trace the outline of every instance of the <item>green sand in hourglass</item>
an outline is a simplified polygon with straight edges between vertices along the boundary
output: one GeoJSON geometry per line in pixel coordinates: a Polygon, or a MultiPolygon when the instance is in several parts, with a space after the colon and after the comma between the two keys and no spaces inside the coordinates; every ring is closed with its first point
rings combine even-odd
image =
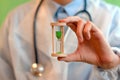
{"type": "Polygon", "coordinates": [[[61,43],[62,32],[60,31],[56,31],[56,37],[57,39],[56,44],[56,48],[57,54],[61,54],[62,53],[61,50],[61,45],[60,47],[61,43]]]}

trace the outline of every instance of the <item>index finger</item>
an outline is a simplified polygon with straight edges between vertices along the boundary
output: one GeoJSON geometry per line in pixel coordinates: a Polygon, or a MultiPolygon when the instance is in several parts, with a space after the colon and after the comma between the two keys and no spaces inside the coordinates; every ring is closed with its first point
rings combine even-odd
{"type": "Polygon", "coordinates": [[[81,20],[81,18],[77,16],[72,16],[70,17],[66,17],[68,18],[58,20],[59,22],[63,22],[67,23],[72,22],[76,22],[80,20],[81,20]]]}

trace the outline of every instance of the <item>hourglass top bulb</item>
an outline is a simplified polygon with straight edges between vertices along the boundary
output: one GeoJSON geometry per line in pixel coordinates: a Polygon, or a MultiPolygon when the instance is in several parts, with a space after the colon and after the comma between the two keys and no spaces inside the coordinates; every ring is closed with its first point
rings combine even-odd
{"type": "Polygon", "coordinates": [[[61,31],[56,31],[56,35],[57,39],[61,39],[62,33],[61,31]]]}

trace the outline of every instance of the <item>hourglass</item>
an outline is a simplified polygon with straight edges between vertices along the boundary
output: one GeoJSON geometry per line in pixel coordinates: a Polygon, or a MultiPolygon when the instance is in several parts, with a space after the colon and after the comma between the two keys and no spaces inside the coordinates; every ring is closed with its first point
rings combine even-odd
{"type": "Polygon", "coordinates": [[[55,23],[51,23],[52,29],[52,54],[50,54],[54,57],[66,57],[66,54],[64,54],[64,26],[66,26],[66,23],[62,23],[56,22],[55,23]]]}

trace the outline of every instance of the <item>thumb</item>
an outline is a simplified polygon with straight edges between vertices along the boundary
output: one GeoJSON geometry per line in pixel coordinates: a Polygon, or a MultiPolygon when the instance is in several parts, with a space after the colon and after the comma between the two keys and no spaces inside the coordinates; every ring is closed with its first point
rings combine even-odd
{"type": "Polygon", "coordinates": [[[71,62],[75,62],[76,60],[76,62],[81,60],[77,57],[80,57],[76,55],[78,54],[72,53],[70,54],[69,54],[65,57],[58,57],[59,62],[60,61],[71,62]]]}

